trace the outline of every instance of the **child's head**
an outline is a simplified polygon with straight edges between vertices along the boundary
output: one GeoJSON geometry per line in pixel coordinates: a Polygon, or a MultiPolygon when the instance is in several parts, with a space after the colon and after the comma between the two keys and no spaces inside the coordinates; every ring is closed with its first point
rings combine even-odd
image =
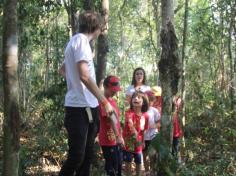
{"type": "Polygon", "coordinates": [[[162,90],[160,86],[155,86],[151,88],[152,90],[152,91],[156,97],[161,96],[162,92],[162,90]]]}
{"type": "Polygon", "coordinates": [[[154,92],[152,91],[147,91],[145,92],[148,98],[149,102],[149,106],[153,106],[153,104],[156,100],[156,97],[154,92]]]}
{"type": "Polygon", "coordinates": [[[104,92],[107,97],[112,97],[119,91],[121,91],[120,82],[119,78],[115,76],[109,75],[111,76],[107,76],[104,80],[103,82],[104,92]]]}
{"type": "Polygon", "coordinates": [[[89,10],[84,12],[79,15],[79,32],[82,33],[86,33],[91,34],[95,32],[96,31],[100,31],[102,26],[102,19],[100,14],[94,11],[89,10]]]}
{"type": "Polygon", "coordinates": [[[145,85],[146,83],[146,75],[145,70],[141,67],[139,67],[134,70],[131,84],[135,86],[137,86],[139,84],[145,85]]]}
{"type": "Polygon", "coordinates": [[[130,109],[133,110],[135,109],[133,108],[141,108],[141,110],[142,112],[146,112],[148,110],[149,104],[148,99],[145,93],[144,93],[140,91],[135,91],[137,92],[134,92],[131,98],[130,109]]]}
{"type": "Polygon", "coordinates": [[[176,110],[180,110],[182,107],[183,102],[181,98],[182,97],[180,97],[176,95],[173,97],[173,103],[174,107],[176,110]]]}

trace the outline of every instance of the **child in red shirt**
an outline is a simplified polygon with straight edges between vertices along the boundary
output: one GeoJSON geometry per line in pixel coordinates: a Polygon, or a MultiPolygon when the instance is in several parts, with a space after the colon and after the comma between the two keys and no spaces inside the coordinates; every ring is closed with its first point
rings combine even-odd
{"type": "Polygon", "coordinates": [[[109,76],[104,79],[103,85],[104,89],[104,94],[107,99],[112,106],[114,110],[114,113],[110,116],[108,117],[103,105],[99,104],[100,116],[100,122],[99,139],[99,143],[102,149],[104,158],[105,160],[105,169],[108,176],[121,176],[121,160],[122,160],[121,156],[121,152],[119,144],[124,145],[124,141],[121,134],[120,121],[120,113],[115,100],[112,98],[117,92],[121,90],[119,83],[119,79],[115,76],[109,76]]]}
{"type": "Polygon", "coordinates": [[[125,125],[123,131],[123,136],[125,141],[125,145],[123,153],[125,164],[127,175],[132,175],[132,171],[131,166],[133,157],[136,165],[136,175],[139,176],[141,175],[142,153],[144,142],[144,133],[148,128],[148,116],[146,112],[147,112],[148,108],[148,101],[146,95],[140,91],[138,91],[134,93],[133,94],[131,98],[130,110],[128,110],[125,114],[125,125]]]}
{"type": "Polygon", "coordinates": [[[173,138],[172,151],[172,155],[177,158],[179,150],[179,138],[182,137],[182,129],[180,128],[179,119],[179,112],[181,111],[182,105],[182,101],[180,97],[176,96],[174,96],[173,101],[174,114],[173,115],[173,138]]]}

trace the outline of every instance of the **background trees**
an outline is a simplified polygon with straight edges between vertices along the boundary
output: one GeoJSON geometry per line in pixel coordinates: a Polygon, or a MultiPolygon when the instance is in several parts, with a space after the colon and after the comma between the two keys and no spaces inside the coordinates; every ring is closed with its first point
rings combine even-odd
{"type": "MultiPolygon", "coordinates": [[[[178,53],[180,58],[185,58],[183,62],[184,81],[180,80],[180,88],[184,82],[186,118],[186,150],[182,153],[186,160],[186,165],[177,171],[184,175],[231,175],[235,174],[235,154],[234,156],[236,134],[235,127],[235,105],[236,35],[235,19],[236,5],[235,1],[229,0],[220,0],[208,1],[198,0],[190,1],[185,9],[185,0],[173,2],[175,32],[178,39],[178,53]],[[184,32],[184,20],[188,30],[184,32]],[[183,16],[188,9],[188,18],[183,16]]],[[[18,18],[19,50],[18,54],[19,62],[18,68],[20,112],[22,120],[20,124],[21,130],[20,169],[19,173],[23,175],[45,175],[59,165],[64,155],[66,144],[63,126],[63,106],[65,87],[65,81],[56,73],[63,59],[63,51],[67,41],[74,29],[72,20],[80,10],[89,8],[102,10],[101,1],[47,0],[43,1],[27,0],[21,0],[18,5],[18,18]]],[[[131,81],[133,69],[139,66],[144,67],[147,73],[149,86],[156,85],[160,79],[159,69],[157,64],[161,58],[160,30],[161,24],[161,0],[114,0],[109,2],[109,29],[107,35],[109,50],[106,57],[106,74],[117,74],[121,79],[124,90],[131,81]]],[[[0,134],[3,134],[2,124],[3,120],[3,98],[0,98],[0,134]]],[[[119,105],[122,111],[126,108],[123,104],[125,94],[121,93],[118,98],[119,105]]],[[[3,65],[1,61],[0,73],[0,84],[6,86],[3,82],[3,65]]],[[[3,21],[3,3],[0,3],[0,20],[3,21]]],[[[2,51],[4,45],[2,35],[0,35],[0,47],[2,51]]],[[[0,97],[4,97],[2,85],[0,91],[0,97]]],[[[3,34],[3,25],[0,25],[0,34],[3,34]]],[[[3,156],[0,152],[0,165],[3,156]]],[[[97,71],[102,72],[97,64],[97,71]]],[[[0,137],[1,145],[4,137],[0,137]]],[[[0,151],[4,149],[0,145],[0,151]]],[[[1,56],[1,60],[5,57],[1,56]]]]}

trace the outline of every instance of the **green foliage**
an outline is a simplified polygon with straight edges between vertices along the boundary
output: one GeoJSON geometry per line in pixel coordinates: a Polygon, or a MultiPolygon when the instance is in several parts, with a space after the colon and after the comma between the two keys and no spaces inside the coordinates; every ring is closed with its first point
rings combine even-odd
{"type": "MultiPolygon", "coordinates": [[[[189,3],[188,31],[187,38],[185,72],[185,84],[186,97],[185,101],[187,125],[185,130],[186,148],[184,154],[186,158],[185,165],[178,166],[175,161],[171,159],[166,163],[161,163],[170,166],[166,171],[171,176],[170,170],[177,169],[177,175],[236,175],[235,166],[236,110],[230,109],[231,99],[229,95],[230,83],[230,63],[228,49],[230,18],[235,14],[235,1],[227,0],[206,1],[202,0],[194,0],[189,3]],[[224,64],[224,71],[222,65],[222,59],[224,64]]],[[[70,24],[66,8],[61,1],[47,1],[23,0],[19,2],[18,17],[19,51],[19,74],[20,98],[22,117],[22,131],[20,156],[21,160],[20,166],[22,175],[45,175],[39,171],[29,172],[32,168],[39,166],[39,159],[46,158],[53,164],[58,165],[64,158],[67,145],[63,123],[64,114],[63,108],[65,89],[65,81],[60,78],[57,72],[63,60],[64,48],[69,37],[70,24]]],[[[124,103],[125,99],[124,92],[131,82],[133,70],[140,65],[146,69],[149,86],[156,85],[158,76],[157,63],[160,56],[160,47],[153,10],[152,1],[136,0],[115,0],[110,2],[109,25],[109,51],[107,65],[107,74],[113,74],[119,76],[124,91],[120,93],[117,100],[122,116],[122,123],[124,119],[124,113],[130,106],[124,103]]],[[[184,0],[176,3],[175,24],[176,32],[180,42],[180,49],[183,30],[184,0]]],[[[164,148],[160,140],[160,135],[157,135],[152,144],[156,151],[160,152],[162,158],[170,155],[169,149],[164,148]]],[[[93,169],[99,176],[103,171],[102,161],[93,169]]],[[[83,1],[71,1],[74,5],[75,10],[81,10],[83,1]]],[[[3,4],[0,0],[0,21],[2,21],[3,4]]],[[[94,8],[98,9],[101,5],[101,1],[94,1],[94,8]]],[[[232,34],[232,51],[235,51],[235,36],[232,34]]],[[[2,83],[2,61],[0,67],[0,86],[2,83]]],[[[2,48],[2,36],[0,36],[0,51],[2,48]]],[[[0,97],[3,97],[2,85],[0,90],[0,97]]],[[[0,102],[0,116],[2,113],[2,102],[0,102]]],[[[2,35],[2,25],[0,25],[0,32],[2,35]]],[[[102,160],[101,156],[98,161],[102,160]]]]}

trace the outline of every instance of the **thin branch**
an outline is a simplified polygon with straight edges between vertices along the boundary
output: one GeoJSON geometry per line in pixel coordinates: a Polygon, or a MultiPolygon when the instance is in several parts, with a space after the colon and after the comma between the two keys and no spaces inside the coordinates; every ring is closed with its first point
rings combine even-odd
{"type": "Polygon", "coordinates": [[[136,12],[140,19],[145,23],[146,23],[150,30],[150,40],[152,45],[155,51],[156,49],[157,51],[157,48],[154,41],[152,36],[153,36],[152,26],[151,26],[150,22],[145,19],[145,18],[140,15],[140,14],[136,9],[136,12]]]}

